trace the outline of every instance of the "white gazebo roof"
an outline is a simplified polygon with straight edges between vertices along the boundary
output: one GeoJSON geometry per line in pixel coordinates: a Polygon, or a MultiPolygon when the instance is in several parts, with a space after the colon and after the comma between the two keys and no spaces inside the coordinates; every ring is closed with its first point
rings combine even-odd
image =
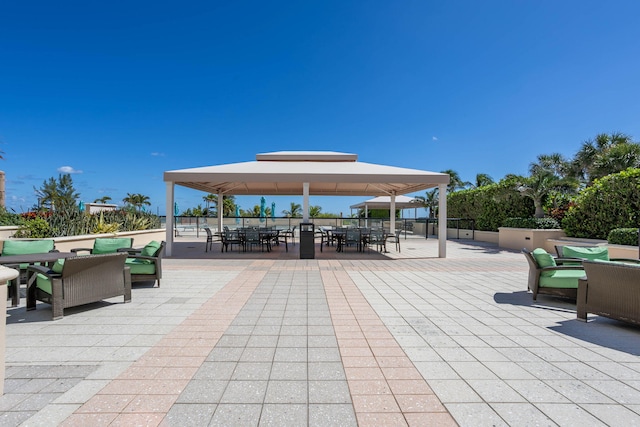
{"type": "Polygon", "coordinates": [[[449,183],[449,175],[445,174],[406,168],[359,162],[356,154],[329,152],[279,152],[258,154],[255,161],[191,168],[164,172],[164,181],[214,194],[237,195],[303,195],[303,183],[309,183],[309,195],[352,196],[372,196],[411,193],[449,183]]]}
{"type": "MultiPolygon", "coordinates": [[[[390,209],[391,199],[389,196],[379,196],[354,205],[349,206],[352,209],[360,209],[364,208],[373,209],[390,209]]],[[[419,201],[412,197],[401,195],[395,197],[395,208],[398,209],[416,208],[422,206],[419,201]]]]}

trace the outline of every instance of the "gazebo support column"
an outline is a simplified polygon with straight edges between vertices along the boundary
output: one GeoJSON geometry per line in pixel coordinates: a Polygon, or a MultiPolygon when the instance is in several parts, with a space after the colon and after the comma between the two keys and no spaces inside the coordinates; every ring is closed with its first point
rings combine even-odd
{"type": "Polygon", "coordinates": [[[166,183],[166,237],[165,256],[171,256],[173,243],[174,234],[174,182],[168,180],[166,183]]]}
{"type": "Polygon", "coordinates": [[[217,203],[218,207],[217,228],[219,233],[222,233],[223,229],[223,215],[224,205],[223,194],[221,190],[220,192],[219,190],[217,203]]]}
{"type": "Polygon", "coordinates": [[[395,202],[396,194],[392,193],[390,196],[390,234],[395,234],[396,230],[395,223],[395,202]]]}
{"type": "Polygon", "coordinates": [[[447,194],[447,184],[439,184],[439,199],[438,222],[438,256],[441,258],[446,258],[446,250],[447,228],[447,202],[446,198],[447,194]]]}
{"type": "Polygon", "coordinates": [[[309,222],[309,184],[310,183],[307,182],[303,183],[303,222],[309,222]]]}

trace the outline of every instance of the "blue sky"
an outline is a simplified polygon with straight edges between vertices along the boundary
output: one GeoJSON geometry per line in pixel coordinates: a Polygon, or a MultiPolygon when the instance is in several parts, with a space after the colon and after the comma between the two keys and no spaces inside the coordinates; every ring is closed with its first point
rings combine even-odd
{"type": "MultiPolygon", "coordinates": [[[[285,150],[325,150],[358,153],[360,161],[435,171],[452,169],[471,182],[477,173],[487,173],[497,180],[509,173],[525,174],[537,155],[559,152],[570,158],[584,141],[602,132],[625,132],[640,141],[640,45],[637,32],[638,1],[545,0],[269,1],[103,1],[2,1],[0,13],[0,149],[4,152],[0,167],[6,173],[7,207],[22,213],[37,203],[33,188],[68,170],[85,203],[107,195],[119,204],[128,192],[149,195],[153,211],[164,214],[165,194],[163,171],[253,160],[256,153],[285,150]]],[[[325,212],[348,214],[350,205],[367,198],[311,197],[311,204],[320,204],[325,212]]],[[[182,209],[202,203],[202,193],[177,187],[176,198],[182,209]]],[[[280,211],[303,197],[270,198],[280,211]]],[[[259,204],[260,196],[237,198],[243,210],[259,204]]]]}

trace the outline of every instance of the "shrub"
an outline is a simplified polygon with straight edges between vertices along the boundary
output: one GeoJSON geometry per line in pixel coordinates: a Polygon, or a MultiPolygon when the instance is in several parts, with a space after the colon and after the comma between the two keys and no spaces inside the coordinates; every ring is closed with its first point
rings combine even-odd
{"type": "Polygon", "coordinates": [[[638,238],[639,228],[618,228],[610,231],[607,239],[610,244],[628,245],[633,246],[638,246],[638,238]]]}
{"type": "Polygon", "coordinates": [[[504,179],[497,183],[473,189],[459,191],[449,194],[447,200],[447,208],[448,216],[454,218],[467,218],[475,220],[475,229],[483,231],[497,231],[502,225],[504,220],[510,217],[532,217],[535,210],[533,202],[530,198],[522,197],[516,189],[519,177],[511,177],[504,179]]]}
{"type": "Polygon", "coordinates": [[[48,222],[43,218],[37,217],[34,219],[30,219],[25,221],[18,229],[14,234],[14,237],[23,238],[46,238],[51,237],[51,229],[48,222]]]}
{"type": "Polygon", "coordinates": [[[567,235],[573,237],[606,239],[610,231],[616,228],[623,228],[636,227],[640,221],[640,169],[631,168],[619,173],[609,175],[594,182],[592,186],[585,189],[576,197],[574,206],[570,207],[562,223],[567,235]]]}
{"type": "Polygon", "coordinates": [[[503,223],[503,227],[519,228],[538,229],[556,229],[560,228],[559,223],[553,218],[539,218],[529,217],[527,218],[507,218],[503,223]]]}

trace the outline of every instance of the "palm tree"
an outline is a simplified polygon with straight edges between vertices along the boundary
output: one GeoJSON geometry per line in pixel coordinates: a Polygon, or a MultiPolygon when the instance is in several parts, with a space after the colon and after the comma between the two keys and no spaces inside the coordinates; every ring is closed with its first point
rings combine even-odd
{"type": "Polygon", "coordinates": [[[574,177],[584,182],[588,185],[591,185],[595,179],[600,178],[613,173],[619,172],[629,167],[636,167],[640,166],[640,148],[637,143],[633,142],[630,136],[620,133],[604,134],[597,134],[594,139],[585,141],[580,149],[576,154],[570,164],[570,169],[574,177]]]}
{"type": "Polygon", "coordinates": [[[151,205],[149,197],[138,193],[135,194],[127,193],[127,197],[123,198],[123,202],[128,205],[132,206],[138,210],[141,210],[143,206],[149,206],[151,205]]]}
{"type": "Polygon", "coordinates": [[[478,173],[476,176],[475,185],[474,183],[474,188],[482,187],[488,185],[493,184],[494,182],[493,178],[489,175],[484,173],[478,173]]]}
{"type": "Polygon", "coordinates": [[[104,196],[101,198],[95,199],[94,202],[95,203],[105,204],[109,201],[113,199],[112,198],[108,196],[104,196]]]}
{"type": "Polygon", "coordinates": [[[425,193],[425,196],[416,196],[416,198],[421,204],[425,209],[429,211],[429,218],[435,218],[435,212],[438,206],[439,200],[439,193],[437,188],[434,189],[425,193]]]}
{"type": "Polygon", "coordinates": [[[533,200],[535,209],[534,217],[539,218],[544,217],[544,212],[543,205],[545,197],[554,191],[558,190],[563,191],[567,191],[571,188],[571,184],[567,181],[561,179],[554,175],[551,171],[542,169],[523,180],[517,188],[520,194],[533,200]]]}
{"type": "Polygon", "coordinates": [[[56,209],[63,210],[70,207],[75,206],[79,195],[75,190],[73,184],[72,179],[70,174],[60,174],[57,181],[53,176],[47,181],[43,181],[43,186],[39,189],[34,188],[37,196],[42,206],[48,206],[52,210],[56,209]]]}
{"type": "Polygon", "coordinates": [[[218,197],[217,196],[217,195],[210,193],[202,197],[205,204],[207,210],[210,208],[211,204],[217,204],[218,197]]]}
{"type": "Polygon", "coordinates": [[[463,189],[472,184],[467,181],[463,181],[460,176],[456,171],[449,169],[450,170],[445,170],[440,173],[448,174],[450,178],[450,182],[448,185],[448,192],[450,193],[455,191],[459,189],[463,189]]]}
{"type": "Polygon", "coordinates": [[[302,207],[301,205],[294,202],[291,202],[290,206],[290,210],[283,210],[282,212],[285,216],[290,217],[300,217],[301,215],[301,211],[302,207]]]}
{"type": "Polygon", "coordinates": [[[321,215],[322,207],[317,205],[315,205],[309,207],[309,216],[312,218],[316,218],[321,215]]]}

